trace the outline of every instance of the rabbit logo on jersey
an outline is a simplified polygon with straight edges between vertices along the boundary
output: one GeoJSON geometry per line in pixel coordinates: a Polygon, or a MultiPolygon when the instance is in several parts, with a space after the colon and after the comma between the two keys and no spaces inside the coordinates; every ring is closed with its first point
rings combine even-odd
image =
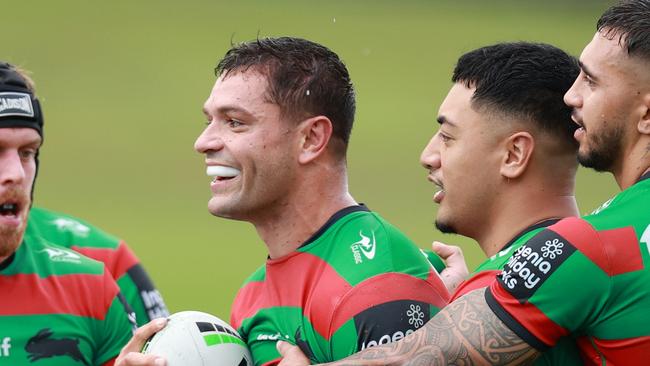
{"type": "Polygon", "coordinates": [[[516,250],[505,266],[499,277],[499,282],[520,301],[526,301],[576,249],[570,243],[553,231],[544,231],[534,237],[524,245],[516,250]]]}

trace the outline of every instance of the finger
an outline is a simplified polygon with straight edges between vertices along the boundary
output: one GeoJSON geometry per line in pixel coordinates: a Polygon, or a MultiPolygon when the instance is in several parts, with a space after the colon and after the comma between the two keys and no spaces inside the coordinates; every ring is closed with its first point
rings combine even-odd
{"type": "Polygon", "coordinates": [[[137,353],[141,351],[143,347],[147,340],[157,332],[161,330],[165,326],[167,322],[167,318],[160,318],[153,320],[139,328],[136,331],[132,337],[129,341],[122,349],[118,358],[118,360],[124,356],[130,353],[137,353]]]}
{"type": "Polygon", "coordinates": [[[310,361],[298,347],[287,342],[281,341],[276,342],[276,348],[283,358],[282,359],[278,366],[305,366],[310,364],[310,361]]]}
{"type": "Polygon", "coordinates": [[[120,355],[116,361],[115,366],[166,366],[166,361],[162,358],[158,356],[150,354],[144,354],[136,352],[131,352],[124,355],[120,355]]]}
{"type": "Polygon", "coordinates": [[[432,244],[432,250],[437,254],[443,259],[445,260],[456,255],[460,255],[461,260],[463,256],[460,247],[456,246],[448,245],[438,241],[434,241],[432,244]]]}

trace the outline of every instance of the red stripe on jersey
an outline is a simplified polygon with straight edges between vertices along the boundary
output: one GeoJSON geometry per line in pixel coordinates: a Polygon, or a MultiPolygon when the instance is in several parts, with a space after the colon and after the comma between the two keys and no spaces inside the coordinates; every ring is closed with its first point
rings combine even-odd
{"type": "Polygon", "coordinates": [[[557,233],[566,239],[583,254],[606,273],[608,273],[609,261],[602,242],[595,229],[589,223],[582,219],[575,217],[566,218],[551,226],[549,228],[557,233]]]}
{"type": "Polygon", "coordinates": [[[124,241],[121,241],[116,249],[108,248],[97,248],[73,246],[70,248],[86,256],[104,263],[106,267],[112,274],[114,279],[117,280],[132,267],[138,263],[138,259],[132,251],[128,247],[124,241]]]}
{"type": "Polygon", "coordinates": [[[650,336],[614,340],[606,340],[594,338],[581,337],[577,339],[577,343],[584,361],[586,365],[603,365],[601,354],[604,356],[608,365],[627,365],[638,364],[642,360],[646,360],[650,359],[650,336]],[[597,349],[591,344],[592,340],[597,349]]]}
{"type": "Polygon", "coordinates": [[[329,339],[343,324],[362,311],[378,305],[400,300],[410,300],[428,303],[441,308],[449,302],[449,295],[443,284],[442,292],[437,284],[442,282],[436,275],[428,276],[431,282],[403,273],[386,273],[374,276],[356,285],[352,291],[342,299],[332,319],[332,323],[326,338],[329,339]],[[390,291],[385,290],[390,287],[390,291]]]}
{"type": "Polygon", "coordinates": [[[266,280],[262,282],[252,282],[245,285],[239,292],[235,301],[231,318],[231,324],[238,328],[243,320],[253,315],[260,309],[280,306],[289,307],[302,307],[305,315],[319,334],[325,337],[329,328],[329,319],[335,307],[343,296],[351,287],[329,264],[318,257],[308,253],[296,252],[278,260],[269,260],[266,267],[266,280]]]}
{"type": "Polygon", "coordinates": [[[113,366],[116,359],[117,358],[112,358],[114,359],[109,360],[103,364],[101,365],[104,366],[113,366]]]}
{"type": "Polygon", "coordinates": [[[118,288],[106,270],[103,275],[81,274],[54,275],[42,278],[35,274],[18,274],[6,276],[0,274],[0,287],[2,291],[3,301],[0,301],[0,314],[7,315],[67,314],[93,318],[103,320],[112,301],[118,292],[118,288]],[[12,299],[28,299],[31,301],[12,301],[12,299]]]}
{"type": "Polygon", "coordinates": [[[495,280],[489,290],[501,306],[524,328],[542,342],[550,346],[554,345],[560,337],[570,334],[567,330],[556,323],[549,318],[533,304],[529,302],[521,303],[507,291],[495,280]]]}
{"type": "Polygon", "coordinates": [[[633,227],[625,227],[616,229],[600,231],[598,233],[602,241],[609,260],[610,266],[608,274],[612,276],[644,269],[639,243],[635,231],[633,227]]]}
{"type": "Polygon", "coordinates": [[[486,270],[478,273],[461,283],[452,296],[450,301],[452,302],[464,295],[468,293],[477,289],[489,287],[492,282],[495,281],[497,275],[501,273],[501,270],[486,270]]]}
{"type": "Polygon", "coordinates": [[[587,221],[577,218],[566,218],[551,226],[549,228],[556,232],[566,239],[600,268],[606,273],[611,276],[643,269],[643,264],[638,241],[634,229],[629,227],[600,231],[596,231],[587,221]]]}
{"type": "Polygon", "coordinates": [[[261,364],[261,366],[274,366],[278,364],[282,361],[282,357],[279,357],[279,358],[272,360],[269,361],[265,363],[261,364]]]}

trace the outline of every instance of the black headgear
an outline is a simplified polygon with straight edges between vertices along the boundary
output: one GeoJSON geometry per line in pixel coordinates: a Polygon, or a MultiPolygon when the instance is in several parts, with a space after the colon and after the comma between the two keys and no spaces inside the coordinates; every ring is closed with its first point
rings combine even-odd
{"type": "MultiPolygon", "coordinates": [[[[0,61],[0,128],[32,128],[36,130],[43,139],[43,118],[39,102],[30,88],[27,81],[11,64],[0,61]]],[[[37,151],[36,160],[36,175],[38,172],[38,165],[39,163],[37,151]]],[[[35,183],[32,187],[32,197],[34,189],[35,183]]]]}
{"type": "Polygon", "coordinates": [[[36,129],[41,137],[43,136],[43,119],[39,102],[30,89],[26,81],[11,64],[0,62],[0,128],[17,127],[24,127],[36,129]]]}

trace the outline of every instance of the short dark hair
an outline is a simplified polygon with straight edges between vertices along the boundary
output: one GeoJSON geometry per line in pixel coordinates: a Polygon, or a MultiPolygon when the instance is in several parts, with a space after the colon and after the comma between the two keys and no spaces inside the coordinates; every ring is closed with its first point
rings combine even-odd
{"type": "Polygon", "coordinates": [[[508,115],[521,120],[530,121],[540,130],[555,136],[568,147],[575,150],[578,144],[573,135],[577,126],[571,119],[571,109],[563,102],[563,97],[578,76],[580,70],[576,59],[558,48],[547,44],[522,42],[502,43],[480,48],[469,52],[459,58],[451,80],[456,83],[462,83],[469,88],[476,88],[471,100],[475,108],[487,107],[489,110],[508,115]]]}
{"type": "Polygon", "coordinates": [[[633,56],[638,55],[645,59],[650,60],[650,0],[624,0],[609,8],[599,19],[596,27],[598,32],[607,37],[613,38],[618,35],[621,46],[627,51],[628,55],[633,56]]]}
{"type": "Polygon", "coordinates": [[[345,153],[353,124],[356,105],[354,88],[347,69],[336,53],[321,45],[304,39],[289,37],[263,38],[235,45],[229,50],[215,68],[216,76],[225,75],[231,72],[246,71],[252,68],[266,77],[268,83],[267,96],[269,101],[279,106],[282,114],[288,118],[299,119],[320,115],[328,117],[333,125],[333,136],[339,138],[343,143],[343,153],[345,153]]]}

